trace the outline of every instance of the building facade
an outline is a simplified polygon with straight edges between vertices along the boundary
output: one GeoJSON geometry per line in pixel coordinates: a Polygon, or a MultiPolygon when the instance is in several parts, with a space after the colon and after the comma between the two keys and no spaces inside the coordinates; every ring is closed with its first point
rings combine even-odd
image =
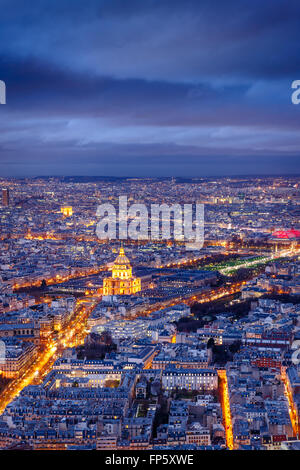
{"type": "Polygon", "coordinates": [[[132,275],[132,268],[129,260],[125,255],[123,247],[121,247],[120,252],[113,265],[111,277],[105,278],[103,282],[103,295],[129,295],[137,293],[141,290],[141,278],[134,278],[132,275]]]}

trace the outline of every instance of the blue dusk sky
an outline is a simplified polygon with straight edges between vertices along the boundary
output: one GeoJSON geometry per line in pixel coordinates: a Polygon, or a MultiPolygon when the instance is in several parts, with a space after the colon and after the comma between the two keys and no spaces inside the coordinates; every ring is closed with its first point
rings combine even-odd
{"type": "Polygon", "coordinates": [[[0,0],[0,79],[5,81],[7,90],[6,105],[0,105],[0,176],[77,175],[150,176],[208,176],[266,174],[300,174],[300,105],[291,104],[292,82],[300,78],[300,0],[71,0],[0,0]]]}

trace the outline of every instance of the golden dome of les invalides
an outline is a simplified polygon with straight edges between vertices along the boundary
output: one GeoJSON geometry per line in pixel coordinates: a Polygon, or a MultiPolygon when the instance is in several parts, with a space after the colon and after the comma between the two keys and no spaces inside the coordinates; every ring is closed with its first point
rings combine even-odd
{"type": "Polygon", "coordinates": [[[121,248],[118,256],[114,262],[112,269],[112,276],[104,279],[103,282],[103,295],[129,295],[137,293],[141,290],[141,279],[132,277],[132,268],[129,260],[125,254],[123,246],[121,248]]]}

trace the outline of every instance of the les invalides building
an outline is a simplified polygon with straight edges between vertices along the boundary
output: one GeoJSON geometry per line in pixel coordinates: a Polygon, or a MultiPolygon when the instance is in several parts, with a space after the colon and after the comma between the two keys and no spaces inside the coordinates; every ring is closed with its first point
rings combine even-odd
{"type": "Polygon", "coordinates": [[[129,295],[137,293],[141,290],[141,278],[134,278],[132,275],[132,268],[129,260],[125,254],[123,247],[121,247],[118,257],[116,259],[112,268],[112,276],[104,279],[103,282],[103,295],[129,295]]]}

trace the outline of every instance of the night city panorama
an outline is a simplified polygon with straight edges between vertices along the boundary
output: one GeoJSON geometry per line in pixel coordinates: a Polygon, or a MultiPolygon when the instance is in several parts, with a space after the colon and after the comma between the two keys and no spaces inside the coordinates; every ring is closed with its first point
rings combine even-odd
{"type": "Polygon", "coordinates": [[[147,464],[199,464],[200,455],[237,455],[239,450],[254,455],[260,451],[300,450],[300,81],[299,58],[300,5],[298,1],[190,0],[33,0],[0,0],[0,451],[97,451],[102,465],[125,465],[132,469],[147,464]]]}

